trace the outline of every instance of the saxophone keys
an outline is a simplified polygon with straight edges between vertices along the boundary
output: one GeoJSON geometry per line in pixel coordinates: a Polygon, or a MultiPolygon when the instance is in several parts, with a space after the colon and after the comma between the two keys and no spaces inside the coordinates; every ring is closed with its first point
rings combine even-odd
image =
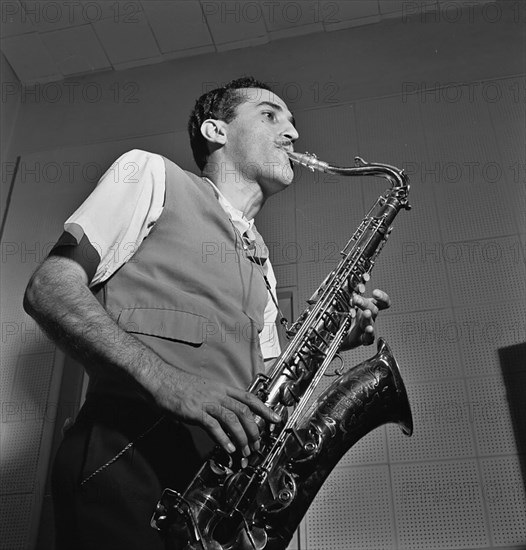
{"type": "Polygon", "coordinates": [[[278,500],[283,503],[288,503],[292,500],[293,496],[293,494],[290,490],[286,489],[281,491],[280,491],[278,495],[278,500]]]}

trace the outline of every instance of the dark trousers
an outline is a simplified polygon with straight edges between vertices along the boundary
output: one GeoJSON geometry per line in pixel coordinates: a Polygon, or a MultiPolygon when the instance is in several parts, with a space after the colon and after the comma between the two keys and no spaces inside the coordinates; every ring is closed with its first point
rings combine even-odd
{"type": "Polygon", "coordinates": [[[163,489],[167,487],[180,491],[184,490],[200,467],[202,460],[186,427],[166,419],[146,406],[127,402],[122,403],[88,399],[73,427],[68,430],[59,449],[54,463],[52,481],[55,516],[57,550],[164,550],[165,546],[161,535],[150,526],[150,520],[163,489]],[[136,442],[116,459],[112,461],[131,441],[136,442]]]}

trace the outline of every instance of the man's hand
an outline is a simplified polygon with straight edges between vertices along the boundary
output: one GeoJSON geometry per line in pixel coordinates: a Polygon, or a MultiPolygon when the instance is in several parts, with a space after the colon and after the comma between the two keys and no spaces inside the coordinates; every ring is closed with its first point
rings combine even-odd
{"type": "Polygon", "coordinates": [[[212,381],[188,374],[175,366],[168,365],[157,355],[131,334],[127,333],[111,318],[88,288],[88,277],[83,267],[69,257],[48,257],[32,277],[25,294],[24,307],[39,323],[53,340],[71,355],[83,363],[109,369],[118,369],[130,375],[150,393],[157,404],[182,421],[199,425],[208,431],[212,438],[230,453],[233,443],[246,455],[251,449],[258,450],[259,430],[255,420],[256,415],[267,421],[275,422],[281,419],[273,417],[274,413],[252,394],[212,381]],[[86,330],[91,326],[98,330],[86,330]]]}
{"type": "Polygon", "coordinates": [[[360,345],[370,345],[375,341],[374,324],[376,318],[380,310],[389,308],[391,304],[389,296],[384,292],[376,288],[372,294],[372,298],[366,298],[356,293],[352,299],[352,305],[357,308],[357,315],[353,325],[342,345],[340,350],[346,350],[354,348],[360,345]]]}
{"type": "Polygon", "coordinates": [[[176,418],[187,423],[198,425],[205,429],[214,440],[230,454],[238,447],[244,456],[249,456],[252,450],[259,451],[259,429],[255,421],[255,416],[259,416],[266,421],[276,422],[282,419],[267,407],[254,395],[219,382],[210,380],[193,375],[167,365],[157,366],[151,390],[158,405],[167,410],[176,418]]]}

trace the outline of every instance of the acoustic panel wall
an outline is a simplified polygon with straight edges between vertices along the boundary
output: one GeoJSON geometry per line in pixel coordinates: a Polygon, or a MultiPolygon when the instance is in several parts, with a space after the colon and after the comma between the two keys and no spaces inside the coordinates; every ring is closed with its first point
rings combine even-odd
{"type": "Polygon", "coordinates": [[[462,460],[439,462],[431,460],[429,462],[414,464],[410,466],[396,465],[392,467],[393,490],[399,537],[397,547],[409,550],[433,549],[435,550],[469,548],[490,548],[489,527],[485,515],[484,498],[476,460],[462,460]]]}
{"type": "Polygon", "coordinates": [[[467,376],[474,377],[488,375],[496,376],[501,373],[497,349],[526,342],[526,320],[524,314],[524,308],[523,293],[518,285],[516,290],[503,301],[499,303],[490,303],[490,298],[488,297],[487,303],[481,302],[455,311],[455,339],[459,342],[464,368],[467,376]]]}
{"type": "MultiPolygon", "coordinates": [[[[378,333],[387,339],[397,359],[401,371],[407,383],[420,382],[442,381],[457,377],[463,374],[463,368],[458,343],[457,323],[451,309],[429,309],[429,310],[404,313],[395,313],[379,317],[377,327],[378,333]]],[[[392,309],[399,309],[396,303],[397,299],[394,295],[392,309]]],[[[389,288],[391,294],[396,294],[396,289],[392,292],[389,288]]]]}
{"type": "MultiPolygon", "coordinates": [[[[511,178],[509,164],[524,155],[524,134],[518,122],[524,118],[524,106],[513,101],[515,86],[524,86],[524,78],[501,80],[498,86],[509,91],[497,102],[467,99],[465,87],[459,88],[459,101],[425,101],[421,95],[381,98],[338,107],[337,112],[353,113],[354,117],[323,118],[323,109],[306,115],[310,148],[321,150],[316,137],[329,133],[317,127],[330,122],[335,135],[343,136],[341,125],[355,123],[350,134],[361,155],[406,168],[413,182],[410,194],[413,211],[399,213],[392,233],[377,262],[369,289],[380,287],[392,295],[393,307],[379,316],[377,333],[386,337],[400,365],[412,407],[415,431],[409,440],[392,424],[369,434],[346,453],[317,497],[303,525],[303,548],[370,548],[427,549],[524,548],[526,507],[511,417],[498,359],[498,348],[526,341],[524,317],[524,254],[519,211],[523,192],[511,178]],[[381,471],[387,484],[388,500],[382,501],[383,483],[372,482],[364,466],[381,471]],[[365,529],[353,529],[354,519],[363,513],[365,529]],[[373,527],[367,522],[370,516],[382,519],[373,527]]],[[[357,192],[352,179],[349,190],[338,180],[333,188],[338,194],[324,194],[311,182],[296,189],[298,234],[304,239],[304,249],[314,240],[342,240],[351,235],[340,204],[345,196],[353,199],[354,230],[366,211],[358,212],[357,192]]],[[[336,263],[337,256],[320,261],[298,261],[298,296],[306,300],[336,263]]],[[[363,203],[370,204],[380,192],[372,178],[358,178],[363,203]]],[[[376,351],[370,347],[342,354],[344,368],[349,368],[376,351]]],[[[324,379],[323,389],[334,379],[324,379]]]]}
{"type": "Polygon", "coordinates": [[[329,480],[322,488],[314,504],[307,514],[306,527],[302,541],[302,550],[332,550],[336,548],[359,548],[363,550],[391,550],[396,536],[393,506],[390,488],[389,470],[386,464],[353,468],[339,468],[332,473],[329,480]],[[332,525],[329,530],[326,525],[332,525]]]}
{"type": "Polygon", "coordinates": [[[480,461],[482,473],[482,488],[489,515],[490,534],[495,547],[512,546],[522,549],[526,538],[526,524],[524,511],[526,507],[526,495],[524,489],[524,482],[521,476],[519,462],[516,456],[503,456],[499,457],[484,458],[480,461]]]}

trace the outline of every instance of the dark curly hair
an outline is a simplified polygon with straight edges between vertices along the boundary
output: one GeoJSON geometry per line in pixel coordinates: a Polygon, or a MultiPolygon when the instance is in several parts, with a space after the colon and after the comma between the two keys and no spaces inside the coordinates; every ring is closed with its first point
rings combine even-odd
{"type": "Polygon", "coordinates": [[[268,85],[251,77],[243,77],[231,81],[221,88],[214,89],[200,96],[196,102],[189,119],[188,126],[191,147],[195,161],[200,170],[204,169],[209,152],[207,141],[201,133],[201,126],[204,121],[210,118],[218,120],[222,120],[227,123],[234,119],[236,115],[236,109],[245,99],[243,95],[236,90],[246,88],[255,88],[268,90],[272,90],[268,85]]]}

